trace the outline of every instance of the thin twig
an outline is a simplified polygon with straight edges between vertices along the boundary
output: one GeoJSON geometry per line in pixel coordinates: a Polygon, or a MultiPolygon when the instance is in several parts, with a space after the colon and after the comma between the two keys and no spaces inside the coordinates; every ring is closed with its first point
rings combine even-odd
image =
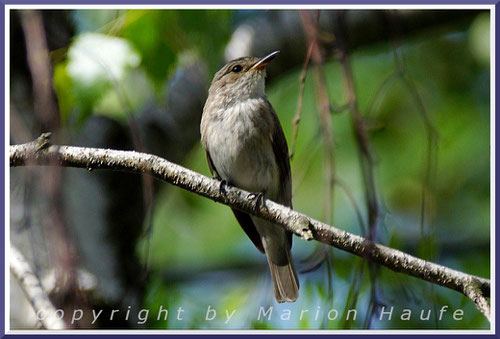
{"type": "MultiPolygon", "coordinates": [[[[434,230],[432,226],[432,216],[430,212],[428,198],[433,192],[433,181],[436,176],[438,157],[437,159],[438,134],[427,109],[414,81],[406,65],[406,59],[401,47],[402,43],[400,34],[401,28],[400,22],[392,12],[388,12],[384,16],[387,22],[387,27],[391,27],[390,35],[394,62],[400,79],[414,101],[417,110],[423,121],[426,137],[426,150],[424,164],[423,178],[421,188],[420,219],[420,226],[421,240],[424,245],[424,258],[430,260],[434,260],[434,254],[428,240],[432,237],[434,230]],[[429,227],[426,230],[426,221],[429,227]]],[[[481,305],[476,303],[476,306],[489,318],[489,309],[486,314],[481,305]]],[[[432,285],[430,291],[431,299],[434,300],[435,291],[432,285]]],[[[435,312],[435,322],[438,324],[437,316],[435,312]]],[[[436,308],[435,302],[432,307],[436,308]]]]}
{"type": "Polygon", "coordinates": [[[374,177],[374,159],[368,139],[364,122],[358,107],[356,94],[354,86],[354,80],[350,64],[350,60],[345,53],[341,59],[341,62],[349,100],[351,103],[351,114],[352,122],[360,158],[360,163],[364,182],[367,206],[368,206],[368,220],[369,232],[368,237],[372,239],[376,239],[376,229],[380,212],[374,177]]]}
{"type": "Polygon", "coordinates": [[[357,97],[353,73],[349,54],[347,50],[345,39],[345,22],[344,13],[338,14],[337,31],[337,46],[339,54],[339,59],[346,88],[347,98],[350,105],[351,119],[356,140],[364,183],[366,198],[368,209],[368,222],[369,232],[368,237],[371,239],[376,239],[377,224],[380,213],[379,209],[379,205],[375,183],[374,166],[374,159],[364,121],[358,106],[357,97]]]}
{"type": "Polygon", "coordinates": [[[368,118],[372,116],[376,106],[379,101],[383,96],[386,92],[389,87],[390,84],[401,77],[401,74],[398,72],[394,72],[390,74],[389,74],[382,82],[375,93],[370,104],[366,110],[365,117],[369,117],[368,118]]]}
{"type": "Polygon", "coordinates": [[[291,161],[295,153],[296,142],[298,134],[299,129],[299,125],[301,120],[303,104],[303,99],[305,86],[305,82],[308,68],[310,61],[312,51],[316,42],[315,40],[309,43],[309,47],[306,56],[303,66],[302,71],[299,77],[299,94],[297,104],[297,108],[295,116],[293,120],[293,133],[290,150],[290,155],[289,157],[291,161]]]}
{"type": "Polygon", "coordinates": [[[314,63],[315,86],[317,95],[317,103],[320,122],[320,129],[323,139],[326,187],[326,198],[324,202],[325,206],[325,219],[327,223],[333,222],[334,200],[335,157],[334,152],[334,147],[333,124],[331,114],[332,112],[328,94],[324,70],[324,61],[318,39],[318,26],[320,11],[315,11],[314,21],[310,18],[309,11],[301,11],[301,18],[309,40],[312,47],[311,52],[311,57],[314,63]]]}
{"type": "Polygon", "coordinates": [[[19,250],[11,244],[10,247],[10,258],[9,262],[10,266],[10,271],[19,283],[28,300],[32,306],[37,317],[41,322],[44,328],[49,329],[65,329],[66,327],[64,321],[57,316],[56,310],[46,293],[40,281],[33,271],[29,264],[19,250]]]}
{"type": "MultiPolygon", "coordinates": [[[[65,306],[72,307],[76,304],[78,295],[72,292],[77,291],[76,270],[78,258],[76,247],[67,226],[67,222],[64,209],[60,207],[64,205],[62,190],[63,170],[59,167],[54,167],[42,174],[40,182],[42,188],[43,200],[47,202],[47,216],[44,220],[44,226],[48,232],[47,236],[52,239],[53,245],[49,249],[56,262],[58,276],[59,294],[62,298],[65,306]],[[66,294],[72,298],[65,298],[66,294]]],[[[33,90],[35,119],[41,130],[47,130],[56,132],[61,136],[64,132],[61,128],[60,116],[51,80],[53,75],[49,48],[43,20],[42,12],[38,11],[27,10],[19,12],[21,24],[24,33],[28,63],[33,84],[33,90]]]]}
{"type": "Polygon", "coordinates": [[[359,207],[353,194],[350,190],[348,186],[345,182],[338,178],[337,179],[336,177],[335,182],[344,192],[349,201],[352,206],[357,219],[358,219],[359,226],[361,230],[361,234],[364,236],[367,236],[367,229],[365,225],[365,221],[363,219],[360,207],[359,207]]]}
{"type": "Polygon", "coordinates": [[[33,85],[33,90],[34,108],[35,116],[41,130],[48,130],[55,131],[60,125],[57,107],[50,79],[52,79],[52,70],[46,36],[41,13],[37,11],[28,10],[20,11],[20,19],[25,38],[26,54],[33,85]]]}
{"type": "MultiPolygon", "coordinates": [[[[341,12],[337,17],[336,30],[337,34],[336,45],[339,54],[339,58],[346,90],[347,99],[350,104],[350,112],[360,163],[362,176],[364,184],[368,215],[368,239],[373,240],[377,239],[377,233],[380,210],[375,182],[374,165],[374,160],[365,123],[358,106],[357,96],[351,62],[346,42],[345,17],[345,13],[341,12]]],[[[372,263],[369,263],[369,269],[371,282],[370,297],[370,304],[365,322],[365,328],[369,328],[373,316],[377,311],[379,303],[377,294],[378,278],[378,267],[374,267],[372,263]]]]}
{"type": "Polygon", "coordinates": [[[343,329],[347,329],[351,328],[354,319],[347,316],[347,312],[352,309],[355,309],[357,304],[360,293],[359,292],[362,284],[361,281],[364,269],[364,261],[359,261],[355,270],[354,271],[353,276],[346,301],[343,314],[341,319],[345,319],[342,326],[343,329]]]}

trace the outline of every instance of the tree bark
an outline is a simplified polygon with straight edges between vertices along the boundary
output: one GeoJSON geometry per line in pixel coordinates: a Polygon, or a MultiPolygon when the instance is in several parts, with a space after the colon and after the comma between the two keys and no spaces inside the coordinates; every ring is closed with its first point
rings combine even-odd
{"type": "Polygon", "coordinates": [[[472,300],[480,311],[490,320],[490,305],[486,298],[490,298],[490,280],[468,274],[422,259],[321,222],[301,213],[267,199],[261,204],[255,194],[235,187],[227,186],[223,189],[219,181],[207,177],[154,155],[132,151],[122,151],[107,149],[50,145],[50,134],[46,133],[31,143],[10,146],[10,166],[53,165],[82,168],[89,170],[106,169],[148,174],[154,177],[202,196],[275,223],[305,240],[315,240],[351,253],[386,267],[396,272],[402,273],[442,286],[458,291],[472,300]]]}

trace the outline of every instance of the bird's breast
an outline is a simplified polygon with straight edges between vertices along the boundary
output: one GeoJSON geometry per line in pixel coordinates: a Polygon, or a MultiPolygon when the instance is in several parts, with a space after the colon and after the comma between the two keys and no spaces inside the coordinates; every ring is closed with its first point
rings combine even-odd
{"type": "Polygon", "coordinates": [[[272,121],[266,114],[266,98],[253,98],[232,105],[228,107],[211,112],[209,120],[205,122],[204,142],[210,154],[215,167],[222,178],[239,187],[254,192],[265,192],[272,196],[279,187],[278,170],[271,142],[272,128],[272,121]]]}

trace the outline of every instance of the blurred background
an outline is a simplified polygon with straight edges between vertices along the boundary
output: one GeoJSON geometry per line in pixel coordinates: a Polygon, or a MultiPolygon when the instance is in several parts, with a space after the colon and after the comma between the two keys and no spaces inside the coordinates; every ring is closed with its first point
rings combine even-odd
{"type": "MultiPolygon", "coordinates": [[[[199,122],[212,76],[227,60],[246,55],[263,56],[278,49],[282,52],[268,67],[267,94],[279,117],[293,155],[291,159],[294,208],[314,218],[428,260],[481,277],[490,278],[490,16],[488,11],[462,10],[389,11],[145,10],[16,10],[10,13],[10,144],[25,143],[50,130],[54,144],[137,150],[158,155],[206,175],[210,175],[199,139],[199,122]]],[[[300,297],[295,304],[278,305],[274,299],[266,261],[241,230],[229,208],[148,177],[116,172],[51,167],[10,168],[10,241],[26,256],[57,308],[63,309],[68,328],[222,329],[489,329],[488,320],[461,294],[380,267],[345,252],[294,238],[293,252],[301,283],[300,297]],[[392,321],[379,320],[381,308],[395,306],[392,321]],[[273,306],[272,319],[258,318],[259,307],[273,306]],[[73,309],[85,310],[84,319],[70,324],[73,309]],[[414,310],[410,321],[399,319],[404,308],[414,310]],[[101,318],[93,324],[91,309],[104,310],[101,318]],[[149,309],[148,321],[137,319],[140,309],[149,309]],[[453,310],[464,309],[463,320],[453,320],[453,310]],[[206,320],[208,305],[218,313],[213,320],[206,320]],[[160,307],[169,311],[167,319],[157,318],[160,307]],[[438,312],[444,304],[450,308],[440,321],[438,312]],[[325,314],[334,308],[339,315],[332,321],[325,314]],[[279,316],[288,308],[292,312],[288,321],[279,316]],[[349,308],[357,311],[356,319],[346,317],[349,308]],[[237,310],[227,324],[225,311],[237,310]],[[121,310],[110,320],[111,309],[121,310]],[[185,310],[177,321],[179,307],[185,310]]],[[[11,278],[11,329],[39,328],[33,312],[16,282],[11,278]]]]}

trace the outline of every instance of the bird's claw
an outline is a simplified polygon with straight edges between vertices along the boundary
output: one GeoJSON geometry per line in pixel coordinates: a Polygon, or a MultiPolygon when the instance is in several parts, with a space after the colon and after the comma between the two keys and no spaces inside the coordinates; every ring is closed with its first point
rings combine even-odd
{"type": "Polygon", "coordinates": [[[262,192],[258,193],[251,193],[246,197],[251,200],[255,200],[255,203],[253,207],[254,212],[256,212],[259,208],[261,206],[265,207],[267,210],[267,206],[265,204],[265,192],[262,192]]]}
{"type": "Polygon", "coordinates": [[[226,191],[227,181],[225,180],[220,180],[219,191],[220,194],[224,194],[228,191],[226,191]]]}

